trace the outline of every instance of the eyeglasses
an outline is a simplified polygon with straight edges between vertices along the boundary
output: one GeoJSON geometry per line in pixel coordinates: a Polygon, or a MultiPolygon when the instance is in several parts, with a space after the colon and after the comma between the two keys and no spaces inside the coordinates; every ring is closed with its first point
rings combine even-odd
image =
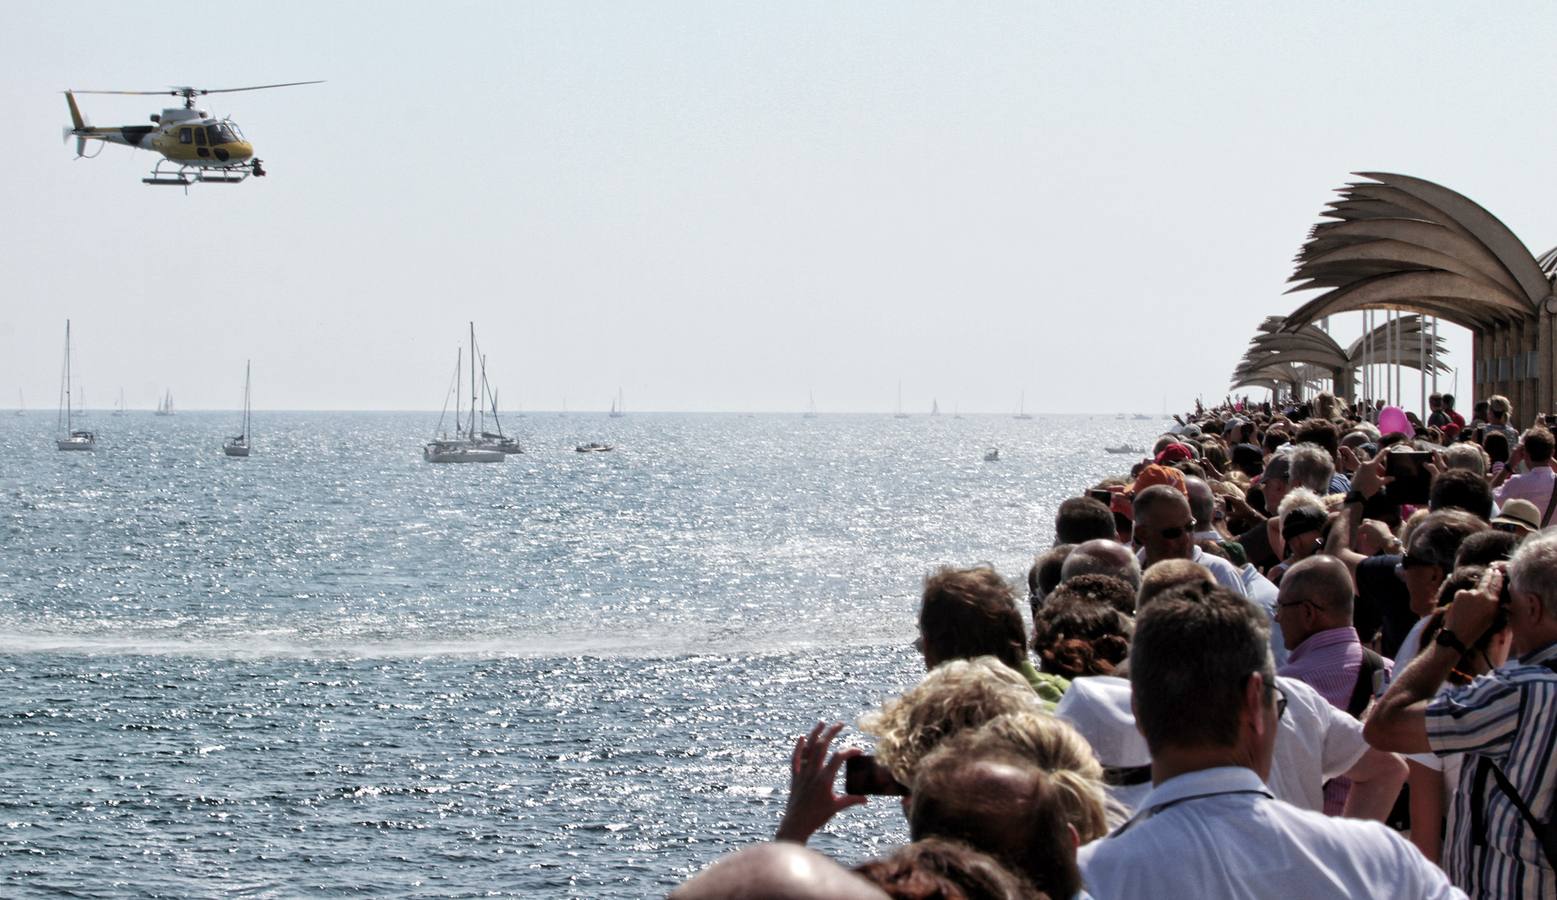
{"type": "Polygon", "coordinates": [[[1432,561],[1413,556],[1408,553],[1402,556],[1400,562],[1396,564],[1394,571],[1397,578],[1403,578],[1406,571],[1412,568],[1432,567],[1438,565],[1432,561]]]}
{"type": "Polygon", "coordinates": [[[1272,686],[1276,696],[1275,708],[1278,721],[1283,718],[1288,704],[1288,698],[1285,692],[1279,684],[1272,683],[1272,686]]]}
{"type": "Polygon", "coordinates": [[[1308,605],[1313,606],[1318,610],[1319,606],[1310,599],[1305,599],[1284,603],[1277,602],[1277,607],[1278,611],[1282,609],[1308,605]]]}

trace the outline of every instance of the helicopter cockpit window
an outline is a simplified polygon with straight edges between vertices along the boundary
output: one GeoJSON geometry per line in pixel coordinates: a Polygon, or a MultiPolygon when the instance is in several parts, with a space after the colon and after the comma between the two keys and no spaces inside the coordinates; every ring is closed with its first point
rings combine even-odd
{"type": "Polygon", "coordinates": [[[227,125],[223,124],[212,125],[207,127],[210,144],[216,145],[234,142],[240,140],[227,125]]]}
{"type": "Polygon", "coordinates": [[[188,127],[184,127],[179,130],[179,140],[181,144],[188,144],[192,143],[192,129],[188,127]]]}

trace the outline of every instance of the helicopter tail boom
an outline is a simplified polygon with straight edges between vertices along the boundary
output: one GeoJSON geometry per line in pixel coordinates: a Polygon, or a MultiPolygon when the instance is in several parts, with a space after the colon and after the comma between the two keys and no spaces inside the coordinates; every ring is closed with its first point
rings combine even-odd
{"type": "Polygon", "coordinates": [[[65,94],[71,117],[74,130],[84,130],[91,127],[80,111],[72,92],[66,90],[65,94]]]}

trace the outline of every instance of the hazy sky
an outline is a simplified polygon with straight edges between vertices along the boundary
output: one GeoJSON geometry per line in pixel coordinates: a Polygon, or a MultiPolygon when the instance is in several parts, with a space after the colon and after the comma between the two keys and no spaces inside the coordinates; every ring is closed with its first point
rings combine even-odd
{"type": "MultiPolygon", "coordinates": [[[[10,132],[0,146],[6,241],[0,243],[0,405],[55,406],[65,317],[74,319],[78,368],[89,404],[106,407],[123,387],[131,406],[147,407],[169,386],[185,409],[235,407],[245,358],[254,358],[256,407],[286,409],[438,409],[469,319],[474,319],[506,408],[604,408],[619,386],[637,410],[801,409],[811,389],[821,411],[891,410],[900,379],[906,407],[1010,412],[1024,389],[1029,411],[1157,410],[1220,394],[1256,323],[1302,302],[1283,293],[1293,257],[1331,192],[1357,170],[1397,171],[1436,180],[1485,205],[1538,253],[1557,241],[1552,165],[1555,8],[1548,4],[588,3],[266,3],[184,10],[154,4],[6,2],[0,9],[0,91],[10,132]],[[161,189],[140,184],[156,156],[114,145],[81,162],[60,142],[65,88],[221,87],[323,78],[323,85],[208,97],[202,106],[239,122],[271,174],[240,185],[161,189]]],[[[93,124],[140,124],[165,104],[156,97],[81,97],[93,124]]],[[[1456,350],[1469,353],[1463,331],[1445,326],[1456,350]]]]}

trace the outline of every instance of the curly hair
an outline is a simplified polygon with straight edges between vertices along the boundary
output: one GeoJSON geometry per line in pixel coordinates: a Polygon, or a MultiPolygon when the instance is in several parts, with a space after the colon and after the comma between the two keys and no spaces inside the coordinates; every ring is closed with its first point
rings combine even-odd
{"type": "Polygon", "coordinates": [[[1060,586],[1041,610],[1034,623],[1033,649],[1040,656],[1042,671],[1070,678],[1092,675],[1111,675],[1128,656],[1133,624],[1129,618],[1109,604],[1069,590],[1068,582],[1060,586]]]}
{"type": "Polygon", "coordinates": [[[1026,678],[993,657],[986,656],[968,660],[952,660],[933,669],[913,688],[859,719],[858,729],[876,738],[876,757],[900,783],[911,785],[919,762],[942,741],[963,730],[975,728],[999,716],[1026,711],[1042,711],[1041,703],[1026,678]]]}

